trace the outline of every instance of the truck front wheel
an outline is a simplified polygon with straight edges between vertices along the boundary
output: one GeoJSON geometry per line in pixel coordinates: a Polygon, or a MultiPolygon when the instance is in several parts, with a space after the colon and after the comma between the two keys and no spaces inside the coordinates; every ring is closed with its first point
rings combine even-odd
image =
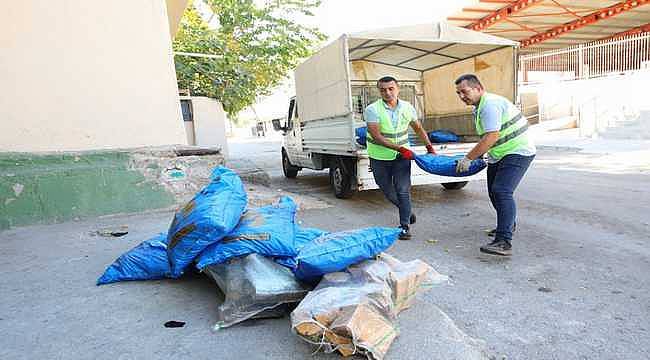
{"type": "Polygon", "coordinates": [[[457,190],[462,188],[467,185],[468,182],[466,181],[462,182],[459,182],[443,183],[442,184],[443,187],[448,190],[457,190]]]}
{"type": "Polygon", "coordinates": [[[353,192],[352,185],[353,177],[349,169],[347,169],[342,159],[338,158],[333,160],[329,168],[330,183],[334,192],[334,195],[338,198],[348,198],[352,196],[353,192]]]}
{"type": "Polygon", "coordinates": [[[299,168],[291,164],[289,159],[285,151],[283,149],[282,154],[282,166],[283,172],[285,177],[290,178],[296,178],[297,174],[298,174],[299,168]]]}

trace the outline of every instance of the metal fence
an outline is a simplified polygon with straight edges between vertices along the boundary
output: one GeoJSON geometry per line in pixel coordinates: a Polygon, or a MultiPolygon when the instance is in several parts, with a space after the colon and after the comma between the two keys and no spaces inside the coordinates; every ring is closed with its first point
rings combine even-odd
{"type": "Polygon", "coordinates": [[[585,79],[626,73],[639,70],[650,70],[650,33],[641,33],[615,39],[603,40],[586,44],[582,44],[564,49],[548,51],[520,56],[519,61],[519,78],[522,85],[531,84],[548,81],[585,79]]]}

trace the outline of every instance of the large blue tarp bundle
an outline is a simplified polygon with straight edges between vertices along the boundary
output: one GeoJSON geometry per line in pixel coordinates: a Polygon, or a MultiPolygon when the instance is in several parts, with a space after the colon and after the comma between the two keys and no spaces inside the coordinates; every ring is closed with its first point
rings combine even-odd
{"type": "Polygon", "coordinates": [[[355,131],[356,140],[359,145],[366,146],[367,138],[367,128],[365,127],[359,127],[361,128],[356,128],[355,131]]]}
{"type": "MultiPolygon", "coordinates": [[[[295,232],[295,246],[298,252],[306,244],[312,241],[318,237],[329,233],[327,231],[315,228],[304,228],[297,226],[295,232]]],[[[278,256],[273,258],[275,262],[293,270],[297,267],[295,256],[278,256]]]]}
{"type": "Polygon", "coordinates": [[[463,158],[463,155],[451,156],[427,154],[416,155],[414,160],[419,167],[425,171],[432,174],[444,176],[457,177],[469,176],[475,174],[484,169],[487,165],[484,160],[480,159],[473,160],[469,170],[461,173],[456,172],[456,164],[458,160],[463,158]]]}
{"type": "Polygon", "coordinates": [[[452,132],[447,130],[435,130],[428,133],[429,140],[433,143],[450,143],[459,142],[460,140],[459,136],[452,132]]]}
{"type": "Polygon", "coordinates": [[[392,245],[396,240],[400,232],[399,228],[372,227],[368,228],[332,233],[323,235],[304,245],[296,256],[297,266],[295,274],[298,279],[309,283],[315,283],[325,274],[342,270],[361,261],[372,258],[392,245]]]}
{"type": "Polygon", "coordinates": [[[134,248],[123,254],[111,264],[97,281],[97,285],[101,285],[120,281],[161,279],[170,276],[170,268],[167,253],[167,233],[161,233],[149,239],[144,241],[134,248]]]}
{"type": "Polygon", "coordinates": [[[218,242],[235,228],[247,204],[247,196],[241,180],[238,175],[225,167],[219,166],[213,172],[211,176],[211,182],[197,194],[187,205],[177,212],[168,232],[168,255],[171,267],[171,277],[179,277],[183,271],[195,258],[201,252],[211,244],[218,242]]]}
{"type": "Polygon", "coordinates": [[[236,227],[221,241],[208,246],[197,258],[197,266],[200,270],[211,264],[223,263],[232,258],[254,253],[266,256],[275,256],[290,257],[296,255],[295,236],[295,221],[296,205],[290,197],[283,196],[277,204],[248,210],[244,213],[236,227]]]}

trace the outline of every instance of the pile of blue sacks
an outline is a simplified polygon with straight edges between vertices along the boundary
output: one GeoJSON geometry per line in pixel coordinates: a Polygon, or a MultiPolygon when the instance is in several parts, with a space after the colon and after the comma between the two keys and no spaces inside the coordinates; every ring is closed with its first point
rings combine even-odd
{"type": "Polygon", "coordinates": [[[367,142],[367,128],[365,127],[360,127],[355,129],[355,132],[356,142],[360,145],[365,147],[367,142]]]}
{"type": "Polygon", "coordinates": [[[460,137],[451,131],[447,130],[435,130],[428,133],[429,140],[433,143],[455,143],[460,141],[460,137]]]}
{"type": "MultiPolygon", "coordinates": [[[[433,143],[456,143],[460,141],[460,137],[451,131],[447,130],[435,130],[428,133],[429,140],[433,143]]],[[[355,136],[357,144],[365,147],[367,142],[367,127],[360,127],[355,129],[355,136]]]]}
{"type": "Polygon", "coordinates": [[[375,227],[330,233],[319,229],[298,226],[295,219],[297,207],[291,197],[283,196],[276,204],[256,208],[246,209],[247,196],[239,176],[225,167],[217,167],[212,173],[211,182],[186,205],[177,212],[167,233],[161,233],[143,242],[117,258],[97,281],[97,285],[129,280],[145,280],[180,277],[193,263],[199,271],[212,264],[225,263],[232,259],[256,253],[272,259],[277,263],[290,269],[298,280],[315,285],[324,274],[343,270],[349,266],[374,257],[391,246],[399,235],[399,228],[375,227]]]}

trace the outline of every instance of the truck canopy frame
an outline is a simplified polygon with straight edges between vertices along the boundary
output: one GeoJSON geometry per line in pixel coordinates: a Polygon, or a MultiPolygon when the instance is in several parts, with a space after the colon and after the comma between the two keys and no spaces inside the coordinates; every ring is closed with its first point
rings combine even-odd
{"type": "Polygon", "coordinates": [[[450,25],[444,22],[437,23],[388,28],[361,32],[346,35],[349,51],[349,61],[361,60],[423,72],[456,62],[468,59],[506,47],[518,47],[518,42],[450,25]]]}

